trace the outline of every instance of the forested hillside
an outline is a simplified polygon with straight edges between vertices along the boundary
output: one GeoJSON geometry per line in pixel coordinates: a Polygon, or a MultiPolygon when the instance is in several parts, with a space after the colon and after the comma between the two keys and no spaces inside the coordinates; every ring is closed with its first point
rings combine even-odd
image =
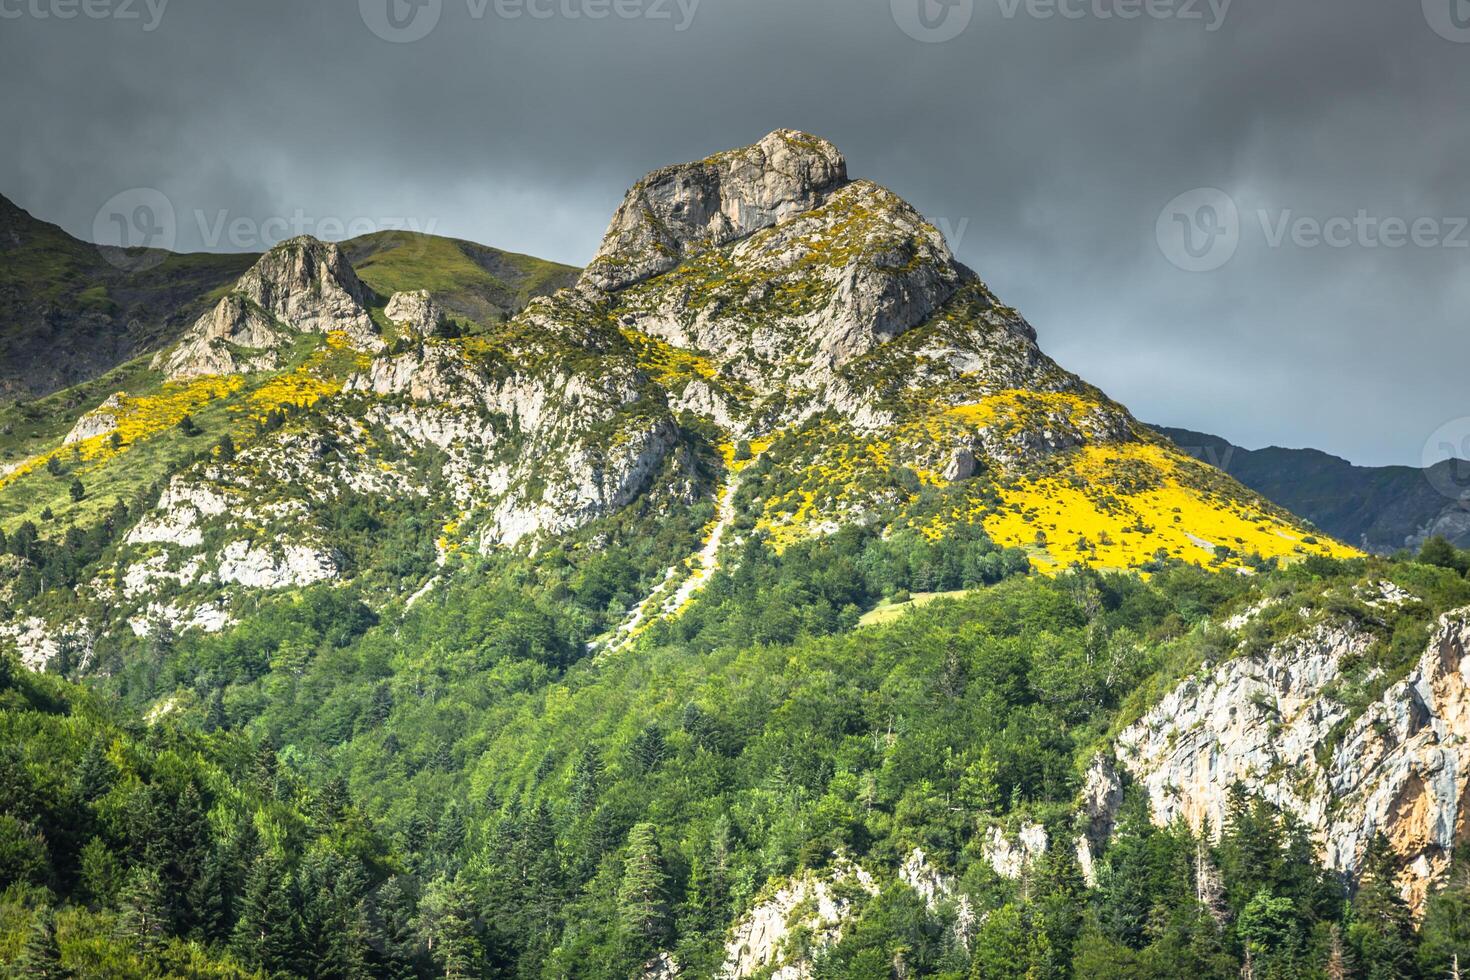
{"type": "Polygon", "coordinates": [[[3,945],[17,970],[48,958],[81,975],[257,971],[307,976],[631,976],[664,950],[691,976],[712,975],[727,963],[726,937],[743,914],[794,875],[833,876],[846,910],[840,939],[791,932],[781,955],[809,959],[813,977],[951,976],[1236,976],[1248,959],[1257,976],[1437,976],[1470,938],[1463,914],[1470,892],[1458,876],[1431,900],[1418,935],[1384,851],[1354,884],[1320,867],[1301,824],[1243,791],[1217,841],[1149,822],[1147,798],[1128,789],[1089,883],[1067,846],[1034,856],[1015,879],[1000,874],[988,831],[1037,822],[1063,841],[1074,826],[1088,759],[1162,689],[1204,662],[1249,654],[1253,641],[1218,626],[1219,617],[1269,594],[1337,616],[1361,615],[1341,598],[1362,581],[1394,580],[1425,598],[1411,618],[1421,632],[1439,608],[1470,602],[1463,552],[1428,556],[1459,568],[1323,560],[1245,580],[1173,564],[1141,578],[1079,571],[1053,579],[1022,575],[873,627],[853,629],[859,608],[917,586],[978,585],[987,564],[984,544],[934,549],[921,540],[887,545],[854,531],[779,554],[753,545],[737,572],[721,572],[682,625],[613,660],[581,659],[554,637],[574,636],[619,581],[620,557],[551,575],[525,566],[482,567],[439,599],[379,618],[349,594],[319,588],[279,601],[220,637],[156,638],[94,694],[10,663],[4,676],[3,945]],[[903,869],[917,847],[943,887],[925,896],[903,869]],[[861,864],[865,885],[841,874],[845,862],[861,864]]]}

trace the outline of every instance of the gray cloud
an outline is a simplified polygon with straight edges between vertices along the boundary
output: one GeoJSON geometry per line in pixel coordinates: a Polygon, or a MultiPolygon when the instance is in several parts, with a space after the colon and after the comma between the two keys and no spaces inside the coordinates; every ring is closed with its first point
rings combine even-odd
{"type": "MultiPolygon", "coordinates": [[[[670,12],[670,18],[543,19],[472,15],[476,0],[443,0],[437,27],[417,43],[387,43],[368,30],[356,0],[174,0],[153,30],[142,20],[36,17],[64,0],[0,0],[0,55],[8,151],[0,157],[0,192],[86,238],[100,204],[127,187],[156,186],[176,204],[180,248],[247,247],[252,242],[207,234],[222,210],[252,226],[273,217],[399,222],[570,262],[586,262],[625,187],[648,169],[752,141],[778,125],[812,130],[842,146],[854,172],[893,187],[954,236],[960,256],[1033,321],[1052,354],[1151,420],[1214,431],[1245,444],[1314,445],[1366,463],[1419,462],[1423,441],[1446,420],[1470,414],[1461,377],[1470,356],[1465,248],[1272,247],[1258,216],[1446,218],[1470,213],[1470,113],[1461,96],[1470,81],[1470,46],[1436,35],[1419,3],[1372,0],[1235,0],[1217,31],[1191,19],[1099,19],[1096,9],[1123,10],[1128,0],[1068,0],[1085,17],[1038,19],[1008,0],[977,0],[970,27],[948,43],[920,44],[900,30],[887,0],[694,0],[687,30],[677,0],[623,0],[670,12]],[[1169,199],[1199,186],[1225,189],[1242,212],[1240,244],[1230,263],[1208,274],[1181,272],[1160,251],[1154,225],[1169,199]]],[[[613,0],[555,0],[582,12],[611,9],[613,0]]]]}

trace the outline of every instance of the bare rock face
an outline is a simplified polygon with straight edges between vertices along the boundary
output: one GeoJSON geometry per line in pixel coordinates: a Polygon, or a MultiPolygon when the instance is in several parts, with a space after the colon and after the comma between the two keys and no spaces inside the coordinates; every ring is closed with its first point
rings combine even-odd
{"type": "Polygon", "coordinates": [[[288,544],[278,549],[263,547],[241,540],[229,543],[222,551],[218,575],[221,581],[259,589],[275,590],[309,585],[337,578],[340,573],[337,557],[325,551],[301,545],[288,544]]]}
{"type": "Polygon", "coordinates": [[[898,880],[919,894],[931,914],[936,913],[947,904],[952,903],[955,916],[954,933],[957,942],[968,950],[978,918],[968,896],[961,892],[955,878],[932,867],[923,849],[915,848],[899,869],[898,880]]]}
{"type": "Polygon", "coordinates": [[[272,369],[279,366],[279,349],[289,342],[292,333],[342,333],[355,345],[368,350],[379,346],[375,326],[365,307],[369,293],[336,246],[305,236],[283,242],[267,253],[236,284],[231,293],[197,321],[174,351],[156,356],[153,364],[174,379],[272,369]]]}
{"type": "Polygon", "coordinates": [[[628,324],[677,346],[706,351],[759,391],[770,392],[796,381],[812,388],[833,383],[839,369],[928,320],[970,276],[956,263],[942,235],[899,197],[871,182],[857,181],[834,190],[818,208],[802,212],[758,230],[729,248],[692,261],[673,273],[633,287],[619,297],[628,324]]]}
{"type": "Polygon", "coordinates": [[[446,321],[446,312],[432,298],[427,290],[395,293],[390,299],[385,310],[388,319],[413,335],[421,337],[429,337],[442,335],[446,321]]]}
{"type": "Polygon", "coordinates": [[[1346,626],[1321,625],[1258,656],[1240,657],[1186,681],[1118,739],[1117,759],[1149,792],[1155,819],[1163,825],[1181,817],[1198,829],[1217,830],[1224,818],[1229,789],[1236,781],[1303,820],[1328,867],[1353,875],[1374,835],[1384,834],[1399,860],[1402,892],[1420,913],[1429,889],[1448,872],[1455,846],[1470,836],[1470,740],[1470,608],[1442,617],[1416,669],[1357,715],[1336,697],[1346,659],[1370,648],[1373,637],[1346,626]]]}
{"type": "Polygon", "coordinates": [[[366,311],[368,292],[335,243],[325,243],[309,236],[302,236],[279,244],[269,252],[237,283],[236,290],[296,332],[324,333],[341,330],[354,339],[370,344],[377,333],[366,311]]]}
{"type": "Polygon", "coordinates": [[[810,975],[810,962],[802,956],[788,956],[787,940],[799,930],[805,932],[808,948],[814,951],[840,941],[842,931],[854,912],[852,900],[841,895],[842,890],[856,888],[875,896],[879,890],[869,873],[847,860],[838,859],[826,873],[807,872],[788,881],[744,916],[737,924],[726,946],[726,959],[718,976],[725,980],[732,980],[759,975],[779,980],[800,980],[810,975]]]}
{"type": "Polygon", "coordinates": [[[110,396],[96,409],[82,416],[63,440],[63,445],[69,445],[112,432],[118,425],[117,413],[122,407],[122,392],[110,396]]]}
{"type": "Polygon", "coordinates": [[[1000,876],[1012,880],[1020,880],[1027,869],[1045,854],[1050,842],[1045,828],[1038,824],[1026,823],[1021,827],[1014,840],[1010,839],[999,826],[991,826],[981,850],[987,861],[1000,876]]]}
{"type": "Polygon", "coordinates": [[[805,134],[783,129],[766,137],[754,146],[719,154],[704,161],[665,168],[648,175],[633,188],[615,214],[600,249],[583,276],[584,283],[605,291],[614,291],[671,269],[691,254],[744,237],[793,215],[814,208],[833,190],[847,182],[845,159],[831,143],[805,134]]]}
{"type": "Polygon", "coordinates": [[[281,365],[276,348],[288,341],[288,335],[267,313],[243,295],[233,293],[221,299],[218,305],[200,319],[171,353],[155,357],[153,367],[162,368],[172,381],[211,375],[223,375],[275,369],[281,365]]]}

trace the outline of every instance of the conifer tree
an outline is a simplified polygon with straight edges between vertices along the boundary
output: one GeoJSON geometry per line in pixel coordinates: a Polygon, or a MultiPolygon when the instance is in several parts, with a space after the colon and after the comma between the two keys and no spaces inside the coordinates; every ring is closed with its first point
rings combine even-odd
{"type": "Polygon", "coordinates": [[[56,938],[54,916],[50,907],[41,907],[36,912],[23,945],[6,972],[6,976],[19,980],[68,980],[74,974],[63,965],[60,948],[56,938]]]}
{"type": "Polygon", "coordinates": [[[167,906],[163,883],[155,870],[139,867],[131,872],[120,898],[121,914],[118,923],[119,938],[125,940],[141,955],[146,956],[162,944],[168,933],[167,906]]]}
{"type": "Polygon", "coordinates": [[[656,835],[656,828],[651,823],[641,823],[634,826],[629,834],[622,881],[618,893],[622,935],[627,952],[634,957],[646,958],[656,952],[668,928],[667,878],[656,835]]]}

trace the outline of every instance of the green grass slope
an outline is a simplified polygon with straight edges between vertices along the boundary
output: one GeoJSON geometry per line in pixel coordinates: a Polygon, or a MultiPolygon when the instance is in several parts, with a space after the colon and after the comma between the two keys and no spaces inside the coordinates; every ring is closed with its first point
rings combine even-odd
{"type": "Polygon", "coordinates": [[[395,292],[426,288],[452,314],[479,324],[494,324],[507,319],[534,298],[574,284],[578,269],[525,255],[506,252],[467,241],[405,231],[388,231],[363,236],[343,243],[344,253],[362,280],[385,300],[395,292]]]}

